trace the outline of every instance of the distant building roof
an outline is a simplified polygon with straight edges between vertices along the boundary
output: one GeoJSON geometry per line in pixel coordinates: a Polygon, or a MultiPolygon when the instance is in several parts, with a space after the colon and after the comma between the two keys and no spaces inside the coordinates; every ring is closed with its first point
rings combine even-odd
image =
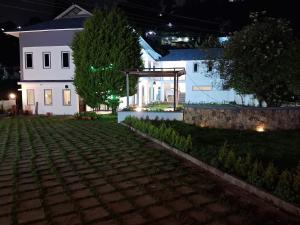
{"type": "Polygon", "coordinates": [[[141,48],[145,50],[154,60],[159,60],[157,59],[161,58],[161,55],[156,52],[141,36],[139,39],[139,41],[141,48]]]}
{"type": "Polygon", "coordinates": [[[223,49],[219,48],[213,48],[209,49],[205,49],[207,50],[199,49],[183,49],[169,50],[169,54],[168,54],[160,59],[159,61],[180,61],[195,60],[199,60],[216,59],[222,57],[223,53],[223,49]]]}

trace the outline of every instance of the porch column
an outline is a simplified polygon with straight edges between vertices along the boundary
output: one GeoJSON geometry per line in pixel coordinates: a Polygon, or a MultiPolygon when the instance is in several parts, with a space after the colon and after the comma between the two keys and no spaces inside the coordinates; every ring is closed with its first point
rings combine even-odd
{"type": "Polygon", "coordinates": [[[137,89],[136,100],[137,98],[136,105],[140,106],[139,105],[140,99],[139,100],[140,96],[140,77],[138,80],[137,89]]]}
{"type": "Polygon", "coordinates": [[[161,80],[160,85],[161,85],[160,88],[161,93],[160,100],[161,102],[165,102],[165,90],[164,86],[165,84],[164,80],[161,80]]]}
{"type": "MultiPolygon", "coordinates": [[[[176,108],[176,73],[174,73],[174,94],[173,97],[174,95],[173,101],[174,99],[173,105],[173,109],[175,112],[176,108]]],[[[174,70],[175,72],[175,69],[174,70]]]]}
{"type": "Polygon", "coordinates": [[[127,100],[127,108],[129,108],[129,74],[130,73],[126,72],[126,86],[127,100]]]}
{"type": "Polygon", "coordinates": [[[176,105],[178,105],[179,99],[179,77],[177,73],[176,74],[176,105]]]}

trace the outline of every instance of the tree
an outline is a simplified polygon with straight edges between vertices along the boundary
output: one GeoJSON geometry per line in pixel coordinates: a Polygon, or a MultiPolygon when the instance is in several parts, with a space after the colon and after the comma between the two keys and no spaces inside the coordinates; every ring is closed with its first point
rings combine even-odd
{"type": "MultiPolygon", "coordinates": [[[[85,22],[83,31],[77,33],[73,40],[72,46],[74,62],[76,67],[75,72],[74,83],[77,92],[84,100],[86,104],[93,108],[97,107],[101,104],[105,104],[111,107],[114,114],[119,103],[119,97],[126,95],[125,75],[121,72],[125,69],[142,67],[141,55],[141,51],[139,43],[139,36],[128,24],[127,20],[121,11],[117,9],[113,9],[109,11],[105,10],[101,11],[97,9],[89,19],[85,22]]],[[[137,78],[130,76],[130,96],[136,92],[137,78]]]]}
{"type": "Polygon", "coordinates": [[[233,34],[224,46],[224,57],[220,61],[218,68],[222,77],[225,81],[225,85],[234,89],[241,94],[254,94],[259,101],[265,101],[268,106],[280,106],[283,102],[295,100],[295,96],[300,87],[299,83],[300,77],[300,46],[299,41],[294,36],[288,21],[281,19],[266,17],[258,13],[252,13],[250,17],[252,23],[244,27],[241,31],[235,32],[233,34]]]}

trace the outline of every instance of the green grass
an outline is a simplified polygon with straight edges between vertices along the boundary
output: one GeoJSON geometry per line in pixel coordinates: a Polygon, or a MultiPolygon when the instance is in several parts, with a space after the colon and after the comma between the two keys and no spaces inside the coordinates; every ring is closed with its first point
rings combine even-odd
{"type": "MultiPolygon", "coordinates": [[[[276,131],[260,133],[253,131],[244,131],[220,129],[203,128],[176,121],[167,121],[166,124],[177,130],[182,135],[186,136],[191,134],[193,142],[193,149],[191,154],[199,157],[203,160],[209,162],[217,153],[220,148],[225,142],[235,151],[236,155],[244,155],[250,152],[252,156],[264,162],[265,163],[272,162],[281,169],[288,168],[295,168],[300,160],[300,130],[286,131],[276,131]]],[[[154,124],[158,125],[162,122],[157,121],[153,121],[154,124]]]]}
{"type": "MultiPolygon", "coordinates": [[[[151,111],[163,111],[170,108],[172,109],[173,107],[173,103],[153,103],[149,104],[145,107],[151,111]]],[[[183,106],[182,104],[178,104],[177,107],[178,108],[182,108],[183,106]]]]}

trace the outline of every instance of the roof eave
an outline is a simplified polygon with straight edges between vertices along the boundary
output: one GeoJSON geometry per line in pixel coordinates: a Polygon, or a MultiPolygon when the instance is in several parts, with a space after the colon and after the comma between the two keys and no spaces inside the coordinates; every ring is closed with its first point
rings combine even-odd
{"type": "Polygon", "coordinates": [[[15,31],[5,32],[6,34],[20,38],[19,37],[21,32],[22,33],[26,33],[41,32],[55,31],[70,30],[83,30],[83,28],[65,28],[61,29],[49,29],[39,30],[35,30],[19,31],[15,31]]]}
{"type": "Polygon", "coordinates": [[[5,34],[13,36],[19,38],[20,31],[13,31],[9,32],[4,32],[5,34]]]}

